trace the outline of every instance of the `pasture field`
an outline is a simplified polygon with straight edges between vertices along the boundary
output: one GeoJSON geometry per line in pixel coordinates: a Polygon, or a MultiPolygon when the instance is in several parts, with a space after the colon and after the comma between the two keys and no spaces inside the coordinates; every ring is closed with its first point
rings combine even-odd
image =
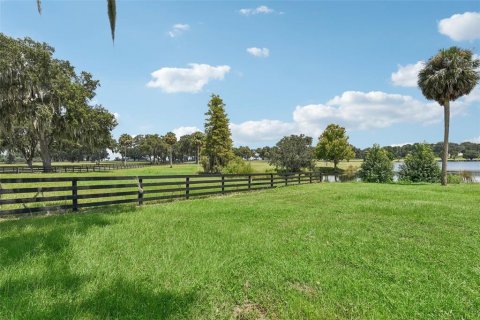
{"type": "MultiPolygon", "coordinates": [[[[129,168],[95,172],[88,172],[74,173],[70,172],[64,173],[34,173],[6,174],[0,174],[0,177],[7,178],[18,178],[41,177],[84,176],[115,176],[130,175],[134,176],[141,175],[166,175],[189,174],[196,174],[203,171],[201,166],[194,163],[187,163],[183,164],[174,164],[172,169],[167,164],[147,166],[140,168],[129,168]]],[[[261,160],[255,160],[251,161],[248,161],[255,173],[261,173],[270,172],[275,169],[267,161],[261,160]]],[[[359,168],[363,160],[350,160],[349,162],[345,161],[340,162],[339,169],[345,170],[350,166],[355,168],[359,168]]],[[[317,161],[316,166],[320,169],[328,171],[334,167],[332,162],[317,161]]],[[[137,164],[134,162],[128,162],[128,164],[137,164]]],[[[7,166],[9,165],[1,164],[1,166],[7,166]]],[[[61,163],[67,165],[70,163],[61,163]]]]}
{"type": "Polygon", "coordinates": [[[82,319],[306,319],[475,319],[480,317],[480,185],[465,184],[442,187],[438,185],[385,185],[350,183],[323,183],[287,187],[261,191],[139,207],[121,206],[92,210],[78,214],[69,214],[0,221],[0,319],[46,319],[59,318],[82,319]]]}

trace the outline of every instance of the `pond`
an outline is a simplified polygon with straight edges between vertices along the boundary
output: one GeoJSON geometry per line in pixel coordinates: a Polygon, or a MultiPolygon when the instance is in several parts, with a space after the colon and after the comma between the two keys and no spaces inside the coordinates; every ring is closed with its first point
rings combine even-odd
{"type": "MultiPolygon", "coordinates": [[[[448,161],[447,167],[449,172],[453,172],[458,173],[462,171],[470,171],[472,174],[473,182],[480,183],[480,161],[448,161]]],[[[326,175],[322,177],[324,182],[337,182],[342,179],[335,179],[335,175],[326,175]]],[[[394,164],[394,171],[397,173],[399,170],[401,164],[403,164],[403,161],[395,161],[394,164]]],[[[396,174],[393,180],[397,181],[398,178],[396,174]]],[[[438,162],[439,167],[441,167],[441,161],[438,162]]],[[[358,178],[357,181],[361,181],[358,178]]]]}

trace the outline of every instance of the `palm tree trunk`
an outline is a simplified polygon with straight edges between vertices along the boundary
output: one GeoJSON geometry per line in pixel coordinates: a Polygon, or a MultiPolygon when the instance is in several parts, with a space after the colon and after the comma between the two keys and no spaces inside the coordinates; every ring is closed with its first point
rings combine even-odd
{"type": "Polygon", "coordinates": [[[199,144],[197,147],[196,159],[196,163],[198,166],[199,162],[200,148],[199,144]]]}
{"type": "Polygon", "coordinates": [[[172,161],[173,163],[172,159],[173,161],[172,156],[173,151],[171,146],[170,148],[170,153],[169,157],[170,163],[170,168],[172,168],[172,161]]]}
{"type": "Polygon", "coordinates": [[[450,104],[449,100],[446,100],[444,106],[444,140],[443,153],[442,162],[441,183],[444,186],[448,185],[447,184],[447,166],[448,154],[449,132],[450,108],[450,104]]]}

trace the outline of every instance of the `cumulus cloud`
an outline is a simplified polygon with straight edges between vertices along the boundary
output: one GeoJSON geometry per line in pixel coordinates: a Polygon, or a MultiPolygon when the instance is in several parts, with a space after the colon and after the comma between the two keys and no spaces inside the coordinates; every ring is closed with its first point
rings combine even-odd
{"type": "Polygon", "coordinates": [[[476,86],[471,92],[471,93],[463,98],[464,102],[468,104],[474,103],[476,102],[480,102],[480,87],[478,86],[476,86]]]}
{"type": "Polygon", "coordinates": [[[246,51],[250,54],[256,57],[268,57],[270,52],[268,48],[264,48],[250,47],[252,48],[247,48],[246,51]]]}
{"type": "MultiPolygon", "coordinates": [[[[232,133],[235,143],[255,143],[263,141],[275,142],[285,135],[303,133],[317,138],[329,123],[337,123],[345,127],[349,130],[360,130],[379,129],[402,123],[417,123],[425,125],[441,122],[443,118],[443,110],[436,102],[424,102],[407,95],[393,94],[377,91],[367,92],[347,91],[323,104],[312,104],[301,106],[297,106],[293,112],[292,121],[288,122],[276,120],[247,121],[239,124],[231,124],[232,133]]],[[[463,113],[470,103],[463,99],[457,102],[452,103],[452,116],[463,113]]]]}
{"type": "Polygon", "coordinates": [[[154,88],[158,88],[167,93],[177,93],[181,92],[190,93],[197,93],[211,80],[223,80],[225,76],[230,70],[230,66],[226,65],[217,66],[213,66],[206,64],[201,64],[191,63],[188,68],[179,68],[165,67],[150,73],[153,79],[147,83],[147,87],[154,88]]]}
{"type": "Polygon", "coordinates": [[[264,5],[263,5],[256,8],[248,8],[240,9],[239,12],[242,15],[247,16],[261,14],[269,14],[274,12],[276,11],[264,5]]]}
{"type": "Polygon", "coordinates": [[[479,143],[480,143],[480,136],[477,136],[479,137],[469,139],[464,142],[479,143]]]}
{"type": "Polygon", "coordinates": [[[418,63],[405,65],[406,66],[399,65],[397,71],[391,74],[391,79],[392,83],[396,86],[409,87],[417,87],[417,82],[418,74],[424,65],[423,61],[416,62],[418,63]]]}
{"type": "Polygon", "coordinates": [[[178,138],[185,135],[188,135],[201,130],[194,126],[182,126],[172,130],[172,131],[177,137],[178,138]]]}
{"type": "Polygon", "coordinates": [[[293,123],[289,123],[277,120],[269,120],[266,119],[258,121],[248,121],[238,124],[231,123],[230,127],[233,139],[236,144],[248,144],[252,142],[256,142],[275,141],[286,135],[296,132],[296,125],[293,123]]]}
{"type": "Polygon", "coordinates": [[[174,24],[171,29],[168,33],[169,36],[173,38],[174,38],[179,36],[190,29],[190,25],[186,24],[174,24]]]}
{"type": "Polygon", "coordinates": [[[442,19],[438,24],[438,29],[440,33],[445,35],[449,37],[455,41],[464,41],[468,40],[470,41],[480,39],[480,12],[466,12],[462,14],[455,14],[448,18],[442,19]]]}

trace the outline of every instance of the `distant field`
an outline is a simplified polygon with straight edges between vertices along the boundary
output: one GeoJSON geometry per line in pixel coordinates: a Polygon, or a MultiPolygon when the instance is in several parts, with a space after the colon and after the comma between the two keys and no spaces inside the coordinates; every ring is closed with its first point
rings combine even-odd
{"type": "MultiPolygon", "coordinates": [[[[162,175],[169,174],[167,175],[184,174],[196,174],[202,171],[202,166],[192,163],[188,163],[186,164],[174,164],[172,169],[166,164],[150,166],[146,166],[142,168],[122,169],[98,172],[68,173],[60,173],[40,174],[36,173],[32,174],[31,173],[13,174],[0,174],[0,176],[5,178],[12,177],[23,178],[27,177],[52,176],[99,176],[97,175],[105,176],[112,175],[116,176],[125,175],[162,175]]],[[[273,166],[269,165],[267,161],[256,160],[254,161],[248,161],[256,173],[263,173],[269,170],[274,170],[273,166]]],[[[352,160],[348,162],[344,161],[339,164],[339,169],[345,169],[351,166],[358,168],[361,164],[363,160],[352,160]]],[[[329,162],[319,161],[317,163],[317,167],[327,169],[333,168],[333,163],[329,162]]],[[[130,162],[127,164],[137,164],[137,162],[130,162]]],[[[68,165],[68,163],[61,163],[63,165],[68,165]]],[[[60,165],[60,163],[54,163],[56,165],[60,165]]],[[[80,163],[84,165],[88,163],[80,163]]]]}
{"type": "Polygon", "coordinates": [[[0,223],[0,319],[6,319],[160,319],[406,319],[480,319],[480,185],[467,184],[444,187],[437,185],[381,185],[352,183],[332,184],[325,183],[290,187],[243,194],[145,206],[141,208],[122,206],[81,213],[4,221],[0,223]]]}

